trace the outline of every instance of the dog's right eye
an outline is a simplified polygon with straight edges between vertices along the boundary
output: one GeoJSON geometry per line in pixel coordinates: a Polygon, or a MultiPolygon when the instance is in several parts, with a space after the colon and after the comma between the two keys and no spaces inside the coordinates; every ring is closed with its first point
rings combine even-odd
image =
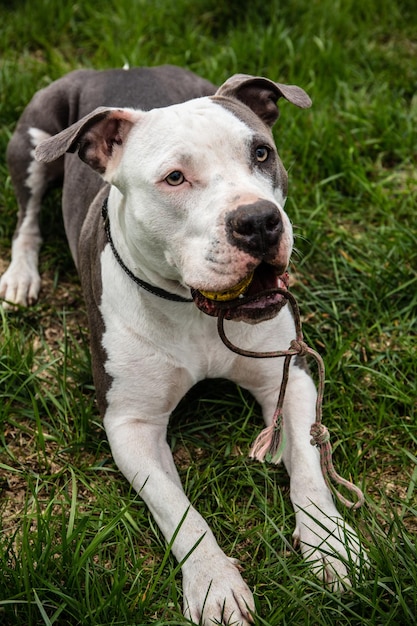
{"type": "Polygon", "coordinates": [[[167,176],[166,176],[165,180],[168,184],[172,186],[176,186],[180,185],[184,182],[185,178],[181,171],[173,171],[167,176]]]}

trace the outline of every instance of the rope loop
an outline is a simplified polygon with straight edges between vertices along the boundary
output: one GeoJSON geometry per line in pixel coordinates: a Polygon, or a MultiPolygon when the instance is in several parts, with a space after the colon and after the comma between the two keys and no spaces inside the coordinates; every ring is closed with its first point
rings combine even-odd
{"type": "MultiPolygon", "coordinates": [[[[255,352],[242,349],[232,343],[227,337],[224,330],[224,312],[220,312],[218,318],[218,333],[224,344],[232,351],[242,356],[256,358],[265,358],[284,357],[282,377],[275,413],[272,423],[260,433],[253,445],[249,457],[262,461],[274,463],[280,462],[285,445],[284,433],[282,429],[284,419],[283,410],[285,393],[290,371],[290,360],[296,355],[301,357],[310,356],[316,360],[318,371],[318,382],[315,412],[315,421],[310,427],[311,444],[319,447],[321,472],[327,485],[331,490],[331,482],[345,489],[356,496],[355,503],[344,497],[338,490],[334,489],[335,494],[341,503],[352,509],[358,509],[364,502],[364,496],[362,491],[351,482],[338,475],[334,468],[332,460],[332,450],[329,431],[322,422],[322,409],[325,375],[324,364],[321,356],[304,342],[301,327],[301,318],[296,300],[290,292],[282,289],[277,289],[291,307],[295,324],[296,338],[291,341],[289,349],[275,352],[255,352]]],[[[254,301],[249,297],[239,303],[254,301]]],[[[270,295],[271,291],[263,292],[270,295]]]]}

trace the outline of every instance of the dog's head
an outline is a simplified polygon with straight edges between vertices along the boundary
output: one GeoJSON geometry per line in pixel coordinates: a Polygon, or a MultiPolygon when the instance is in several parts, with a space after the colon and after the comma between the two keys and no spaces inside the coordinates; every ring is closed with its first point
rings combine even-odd
{"type": "Polygon", "coordinates": [[[209,315],[217,315],[220,308],[224,309],[226,318],[256,322],[273,317],[283,305],[280,294],[256,297],[266,290],[284,286],[286,269],[291,255],[293,240],[291,225],[283,207],[287,193],[287,175],[276,150],[271,129],[280,114],[276,103],[281,97],[301,108],[310,107],[311,100],[301,88],[272,82],[266,78],[237,75],[225,82],[214,95],[146,112],[129,109],[99,108],[69,128],[39,145],[36,151],[37,159],[48,162],[57,159],[66,152],[78,152],[80,158],[118,189],[123,197],[119,209],[118,227],[122,232],[126,264],[144,268],[166,280],[173,280],[190,289],[198,307],[209,315]],[[254,296],[247,305],[235,306],[242,295],[254,296]]]}

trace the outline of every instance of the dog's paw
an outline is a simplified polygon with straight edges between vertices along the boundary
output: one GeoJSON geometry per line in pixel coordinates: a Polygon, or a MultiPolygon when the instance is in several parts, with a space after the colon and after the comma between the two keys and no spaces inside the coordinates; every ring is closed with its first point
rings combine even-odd
{"type": "Polygon", "coordinates": [[[368,563],[368,558],[355,531],[337,514],[331,517],[316,509],[312,512],[310,508],[308,513],[304,511],[297,511],[297,525],[293,535],[294,545],[299,546],[304,558],[310,563],[312,570],[316,576],[335,591],[342,591],[351,586],[351,579],[359,573],[368,563]]]}
{"type": "Polygon", "coordinates": [[[240,574],[235,560],[226,557],[210,562],[201,561],[183,569],[184,611],[184,615],[194,623],[203,626],[212,626],[216,624],[231,626],[248,626],[253,624],[254,603],[252,593],[240,574]]]}
{"type": "Polygon", "coordinates": [[[15,305],[26,306],[34,304],[38,298],[41,282],[37,268],[28,263],[22,262],[12,262],[9,267],[0,279],[0,298],[4,300],[3,305],[4,308],[13,309],[15,305]]]}

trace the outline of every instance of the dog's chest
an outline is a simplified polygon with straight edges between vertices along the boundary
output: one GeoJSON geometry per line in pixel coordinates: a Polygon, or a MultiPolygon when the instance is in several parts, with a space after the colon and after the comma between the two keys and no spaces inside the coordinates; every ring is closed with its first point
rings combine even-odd
{"type": "Polygon", "coordinates": [[[235,359],[234,355],[224,347],[218,336],[216,320],[198,311],[193,302],[179,303],[167,301],[145,291],[131,280],[121,269],[114,260],[109,245],[102,254],[102,264],[103,286],[100,309],[104,324],[103,345],[107,355],[106,369],[120,369],[120,375],[127,376],[134,374],[146,359],[162,364],[167,363],[175,367],[185,367],[196,380],[207,377],[226,376],[232,366],[235,359]]]}

